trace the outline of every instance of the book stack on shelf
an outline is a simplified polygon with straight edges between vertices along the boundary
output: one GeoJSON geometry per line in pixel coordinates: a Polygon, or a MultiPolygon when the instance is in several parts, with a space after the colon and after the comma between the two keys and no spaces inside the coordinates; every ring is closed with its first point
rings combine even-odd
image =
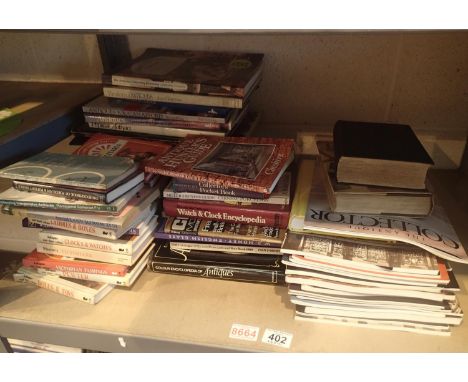
{"type": "Polygon", "coordinates": [[[152,234],[157,223],[156,202],[162,192],[158,186],[152,187],[144,183],[145,175],[140,164],[128,157],[74,155],[43,152],[0,170],[0,177],[14,180],[12,187],[0,194],[0,203],[3,213],[15,214],[22,217],[25,225],[44,228],[39,234],[39,239],[35,250],[24,258],[15,278],[19,281],[28,281],[42,287],[92,304],[96,303],[111,291],[114,285],[130,286],[144,269],[148,258],[154,247],[152,234]]]}
{"type": "Polygon", "coordinates": [[[147,171],[171,177],[171,181],[164,191],[163,206],[165,218],[154,233],[160,245],[149,262],[149,269],[153,271],[222,279],[280,284],[284,283],[284,267],[281,263],[280,248],[289,219],[290,203],[291,174],[286,171],[294,156],[293,140],[286,139],[196,136],[189,136],[167,153],[148,164],[147,171]]]}
{"type": "Polygon", "coordinates": [[[361,123],[339,121],[335,127],[334,142],[318,142],[319,159],[303,159],[300,164],[297,187],[293,203],[288,233],[281,249],[291,301],[296,305],[296,318],[300,320],[392,330],[400,330],[439,335],[450,335],[451,328],[462,323],[463,314],[455,293],[460,290],[448,260],[468,263],[468,257],[444,212],[437,202],[437,197],[428,190],[426,174],[430,164],[430,159],[408,126],[361,123]],[[349,164],[339,164],[345,156],[351,159],[349,164]],[[367,135],[358,135],[365,145],[353,137],[366,131],[367,135]],[[408,170],[412,176],[397,175],[408,170]],[[400,163],[405,154],[407,163],[400,163]],[[411,158],[406,152],[411,148],[411,158]]]}
{"type": "Polygon", "coordinates": [[[170,139],[179,139],[190,134],[200,134],[218,136],[239,136],[248,134],[259,116],[249,110],[250,97],[261,81],[263,64],[263,54],[214,52],[149,48],[126,67],[109,74],[103,74],[102,78],[104,95],[83,106],[87,127],[80,130],[82,132],[104,132],[170,139]]]}

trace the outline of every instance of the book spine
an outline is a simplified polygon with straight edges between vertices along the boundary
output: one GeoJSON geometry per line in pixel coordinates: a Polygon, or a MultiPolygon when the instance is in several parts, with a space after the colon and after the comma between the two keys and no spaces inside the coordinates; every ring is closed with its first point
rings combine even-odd
{"type": "Polygon", "coordinates": [[[164,211],[168,216],[175,217],[186,217],[218,220],[230,222],[241,223],[263,226],[272,226],[282,228],[287,228],[289,216],[289,211],[273,211],[248,208],[240,208],[235,206],[225,205],[211,205],[207,204],[201,205],[194,203],[186,202],[182,203],[177,199],[163,199],[163,205],[164,211]]]}
{"type": "Polygon", "coordinates": [[[151,111],[126,109],[122,108],[103,106],[94,106],[86,105],[82,107],[84,113],[103,115],[111,115],[134,118],[148,118],[171,121],[179,121],[194,122],[218,124],[222,127],[229,127],[229,123],[226,122],[225,118],[190,115],[167,113],[160,113],[151,111]]]}
{"type": "Polygon", "coordinates": [[[85,226],[90,226],[98,228],[102,228],[104,230],[110,230],[117,231],[122,227],[118,224],[106,222],[91,220],[87,218],[76,217],[80,214],[70,214],[66,216],[46,216],[38,215],[28,211],[27,216],[32,222],[37,220],[41,224],[46,225],[48,221],[53,221],[62,222],[73,223],[85,226]]]}
{"type": "Polygon", "coordinates": [[[121,286],[130,286],[129,282],[127,278],[119,277],[115,275],[108,275],[96,273],[85,273],[76,271],[62,270],[50,270],[43,268],[38,268],[37,270],[40,274],[57,276],[74,279],[84,280],[97,282],[116,285],[121,286]]]}
{"type": "Polygon", "coordinates": [[[84,249],[97,250],[104,252],[108,252],[131,255],[132,253],[132,243],[123,243],[99,240],[90,238],[79,238],[69,234],[57,232],[45,231],[39,232],[39,242],[46,244],[54,244],[84,249]]]}
{"type": "Polygon", "coordinates": [[[219,130],[225,126],[218,123],[195,122],[189,121],[182,121],[162,119],[149,119],[113,116],[109,116],[85,115],[85,122],[90,123],[122,124],[128,124],[132,125],[133,124],[155,126],[159,126],[167,128],[173,127],[176,128],[199,129],[206,129],[219,130]]]}
{"type": "Polygon", "coordinates": [[[93,225],[77,223],[73,222],[55,219],[54,217],[47,218],[43,218],[29,217],[27,224],[31,227],[49,228],[62,229],[68,231],[85,234],[87,235],[104,238],[111,239],[118,239],[117,232],[114,230],[105,228],[97,227],[93,225]]]}
{"type": "Polygon", "coordinates": [[[27,275],[24,275],[24,279],[29,282],[34,284],[39,287],[45,289],[61,294],[67,297],[86,302],[90,304],[95,304],[94,298],[95,297],[81,291],[76,291],[74,288],[60,284],[55,282],[49,278],[47,280],[43,280],[42,277],[35,277],[27,275]]]}
{"type": "Polygon", "coordinates": [[[162,135],[174,137],[184,137],[190,134],[197,134],[210,135],[223,136],[226,134],[218,130],[181,129],[182,128],[176,128],[172,126],[160,126],[145,124],[131,124],[117,123],[89,122],[88,125],[90,129],[98,129],[111,130],[129,133],[138,133],[152,135],[162,135]]]}
{"type": "Polygon", "coordinates": [[[127,89],[116,87],[103,87],[103,93],[105,97],[127,99],[139,101],[160,102],[165,102],[181,104],[189,104],[207,106],[231,108],[241,109],[243,106],[243,100],[240,98],[236,98],[220,96],[211,96],[187,94],[137,89],[131,88],[127,89]]]}
{"type": "Polygon", "coordinates": [[[229,266],[215,266],[206,264],[184,263],[176,263],[153,260],[149,261],[149,269],[154,272],[159,273],[165,273],[215,279],[250,282],[266,283],[284,285],[285,273],[281,271],[263,270],[259,270],[229,266]]]}
{"type": "Polygon", "coordinates": [[[165,198],[176,199],[182,199],[197,200],[208,201],[210,200],[220,202],[231,202],[246,203],[269,204],[284,205],[288,204],[287,202],[287,198],[281,197],[271,197],[267,199],[256,199],[243,197],[239,197],[223,195],[216,195],[205,193],[179,192],[167,189],[163,191],[163,195],[165,198]]]}
{"type": "Polygon", "coordinates": [[[51,209],[64,210],[70,211],[93,212],[104,212],[108,213],[117,212],[117,207],[114,205],[104,205],[106,204],[98,205],[71,204],[61,203],[55,203],[32,201],[28,201],[10,200],[0,199],[0,204],[4,205],[8,205],[13,207],[26,208],[51,209]]]}
{"type": "MultiPolygon", "coordinates": [[[[22,261],[23,266],[35,268],[42,268],[60,275],[59,273],[66,273],[71,272],[96,275],[119,276],[124,276],[127,272],[128,267],[123,265],[115,264],[110,264],[95,262],[97,263],[85,262],[81,262],[78,264],[74,264],[70,261],[53,260],[50,258],[44,260],[31,258],[27,256],[22,261]]],[[[101,280],[93,280],[97,282],[101,280]]]]}
{"type": "Polygon", "coordinates": [[[238,239],[233,239],[218,237],[214,237],[193,235],[189,235],[168,233],[163,232],[159,231],[154,231],[154,238],[172,241],[195,242],[205,243],[237,245],[252,246],[275,247],[273,243],[263,241],[259,241],[238,239]]]}
{"type": "Polygon", "coordinates": [[[187,250],[214,251],[218,252],[245,253],[260,254],[277,255],[281,255],[280,248],[263,247],[253,246],[229,245],[220,244],[204,243],[180,242],[175,242],[171,241],[170,244],[170,250],[187,250]]]}
{"type": "Polygon", "coordinates": [[[75,258],[80,259],[97,261],[110,263],[115,264],[128,265],[128,266],[132,265],[132,257],[128,255],[117,254],[115,253],[86,250],[79,248],[74,248],[65,246],[50,244],[46,244],[39,242],[37,244],[37,252],[58,256],[62,256],[75,258]]]}
{"type": "Polygon", "coordinates": [[[111,75],[110,80],[102,81],[106,84],[110,84],[116,86],[132,87],[136,88],[164,90],[178,92],[183,92],[195,94],[200,94],[200,84],[176,81],[158,81],[147,78],[135,77],[131,77],[119,75],[111,75]]]}
{"type": "Polygon", "coordinates": [[[37,193],[61,197],[92,202],[97,202],[106,203],[106,195],[101,193],[93,193],[75,189],[76,190],[69,190],[58,187],[30,184],[26,184],[21,182],[13,181],[13,187],[18,190],[21,191],[37,193]]]}
{"type": "Polygon", "coordinates": [[[261,199],[268,198],[267,194],[243,190],[224,187],[222,185],[210,184],[202,182],[186,182],[182,179],[174,178],[173,184],[173,188],[174,192],[182,193],[182,192],[203,194],[207,194],[223,196],[227,196],[245,198],[257,199],[261,199]]]}
{"type": "MultiPolygon", "coordinates": [[[[31,222],[31,220],[27,218],[23,218],[22,221],[22,226],[25,228],[42,228],[40,229],[56,228],[67,229],[63,227],[66,227],[61,225],[59,226],[61,227],[54,227],[36,222],[35,223],[31,222]]],[[[140,232],[139,228],[135,227],[130,229],[123,235],[139,236],[140,232]]],[[[92,225],[90,228],[86,227],[84,231],[75,231],[77,232],[84,233],[91,229],[92,225]]],[[[112,239],[112,237],[104,236],[107,238],[112,239]]],[[[35,219],[37,221],[42,219],[35,219]]],[[[67,230],[71,231],[72,230],[68,229],[67,230]]],[[[93,235],[96,236],[98,235],[93,235]]]]}

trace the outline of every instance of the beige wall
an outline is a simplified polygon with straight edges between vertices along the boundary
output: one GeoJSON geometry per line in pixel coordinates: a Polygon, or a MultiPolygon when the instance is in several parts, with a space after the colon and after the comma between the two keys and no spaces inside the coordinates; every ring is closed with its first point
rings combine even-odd
{"type": "MultiPolygon", "coordinates": [[[[265,123],[331,127],[337,118],[361,120],[391,121],[411,124],[415,129],[467,134],[468,125],[468,32],[359,32],[271,33],[257,34],[241,33],[219,34],[174,33],[130,34],[129,39],[133,55],[138,55],[148,46],[175,48],[265,52],[265,69],[263,82],[253,101],[254,105],[263,111],[263,119],[265,123]]],[[[0,32],[0,79],[94,82],[99,82],[102,68],[95,36],[91,34],[35,33],[0,32]]]]}

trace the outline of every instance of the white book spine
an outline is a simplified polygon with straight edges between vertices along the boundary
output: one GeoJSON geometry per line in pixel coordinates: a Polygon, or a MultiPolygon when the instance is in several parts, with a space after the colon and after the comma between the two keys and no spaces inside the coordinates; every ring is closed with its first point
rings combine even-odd
{"type": "Polygon", "coordinates": [[[133,247],[131,242],[126,242],[112,241],[78,237],[79,236],[72,233],[62,233],[62,231],[44,230],[39,233],[39,242],[46,244],[53,244],[66,246],[70,247],[101,251],[114,253],[131,255],[132,253],[133,247]]]}
{"type": "Polygon", "coordinates": [[[39,242],[37,244],[37,251],[43,253],[60,256],[70,257],[80,259],[97,261],[110,263],[117,264],[128,265],[132,265],[132,256],[121,254],[91,250],[79,248],[74,248],[60,245],[52,244],[46,244],[39,242]]]}
{"type": "Polygon", "coordinates": [[[218,107],[234,108],[241,109],[243,106],[243,100],[239,98],[235,98],[222,96],[214,96],[198,95],[182,93],[136,89],[128,89],[116,87],[103,87],[103,93],[105,97],[128,99],[140,101],[161,102],[177,103],[198,105],[218,107]]]}
{"type": "Polygon", "coordinates": [[[165,198],[178,199],[198,200],[209,201],[236,202],[246,203],[265,204],[285,205],[288,204],[287,198],[281,197],[272,197],[265,199],[259,199],[239,197],[233,197],[223,195],[209,194],[194,193],[186,192],[176,192],[168,188],[163,191],[163,195],[165,198]]]}
{"type": "Polygon", "coordinates": [[[86,280],[105,283],[114,285],[123,286],[130,286],[129,278],[125,276],[119,276],[105,275],[90,273],[72,272],[68,271],[56,270],[52,271],[47,269],[41,268],[36,268],[37,272],[44,275],[52,275],[64,277],[68,278],[86,280]]]}
{"type": "Polygon", "coordinates": [[[262,247],[243,246],[239,245],[233,245],[213,244],[202,242],[204,243],[188,242],[170,242],[170,249],[183,251],[184,250],[192,250],[215,251],[227,252],[240,253],[251,253],[260,254],[277,255],[281,255],[280,248],[262,247]]]}
{"type": "Polygon", "coordinates": [[[60,229],[64,230],[88,235],[98,237],[110,239],[118,239],[117,232],[111,229],[104,228],[98,227],[92,225],[70,222],[56,219],[53,217],[45,217],[41,218],[33,217],[28,217],[29,222],[35,224],[45,227],[60,229]]]}
{"type": "Polygon", "coordinates": [[[83,291],[79,291],[72,287],[61,283],[59,278],[57,277],[45,277],[45,275],[38,275],[24,274],[23,280],[32,283],[41,288],[49,290],[77,300],[85,302],[91,304],[95,304],[94,296],[90,294],[83,291]],[[57,278],[57,280],[53,279],[57,278]]]}

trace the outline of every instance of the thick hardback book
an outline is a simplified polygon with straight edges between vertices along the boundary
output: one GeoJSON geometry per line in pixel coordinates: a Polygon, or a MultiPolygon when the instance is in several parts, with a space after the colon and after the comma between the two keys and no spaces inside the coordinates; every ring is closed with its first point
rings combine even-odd
{"type": "Polygon", "coordinates": [[[125,180],[119,184],[107,190],[95,190],[84,188],[58,185],[54,184],[45,184],[34,182],[15,180],[13,182],[13,187],[20,191],[49,195],[64,198],[71,200],[79,200],[98,203],[98,202],[110,204],[143,181],[145,178],[143,172],[138,172],[131,175],[125,180]]]}
{"type": "Polygon", "coordinates": [[[172,183],[173,191],[177,193],[190,193],[214,195],[221,197],[242,198],[256,199],[269,198],[268,194],[227,187],[220,185],[211,183],[192,181],[181,178],[173,178],[172,183]]]}
{"type": "Polygon", "coordinates": [[[334,148],[337,164],[337,182],[374,185],[415,189],[425,189],[426,172],[434,163],[409,125],[344,121],[337,121],[333,130],[334,148]]]}
{"type": "MultiPolygon", "coordinates": [[[[222,253],[217,259],[215,254],[210,256],[202,253],[190,257],[170,250],[168,243],[159,243],[148,263],[149,270],[154,272],[210,278],[238,281],[255,282],[277,284],[284,285],[284,267],[278,259],[268,259],[258,260],[254,257],[246,255],[232,255],[228,258],[222,253]]],[[[259,257],[266,256],[261,254],[259,257]]]]}
{"type": "Polygon", "coordinates": [[[46,269],[50,271],[71,272],[88,273],[101,275],[124,276],[128,270],[128,266],[124,265],[107,263],[95,261],[85,261],[62,256],[57,256],[41,253],[36,250],[34,250],[22,259],[22,263],[24,267],[41,268],[46,269]]]}
{"type": "Polygon", "coordinates": [[[424,250],[409,244],[349,238],[326,235],[302,234],[289,232],[282,245],[281,252],[292,255],[301,255],[307,258],[324,261],[341,265],[351,265],[357,268],[376,270],[391,270],[402,273],[423,274],[430,274],[437,275],[439,270],[436,256],[424,250]]]}
{"type": "MultiPolygon", "coordinates": [[[[118,156],[119,157],[127,157],[132,159],[140,165],[140,169],[143,170],[147,162],[167,152],[173,146],[169,143],[155,140],[146,140],[96,133],[90,138],[73,153],[76,155],[99,156],[108,157],[118,156]]],[[[149,183],[153,177],[148,173],[145,177],[145,183],[149,183]]]]}
{"type": "Polygon", "coordinates": [[[151,224],[152,220],[158,218],[151,215],[148,215],[136,228],[138,235],[129,234],[128,232],[119,239],[114,240],[94,238],[87,235],[55,229],[44,229],[39,232],[38,241],[45,244],[55,244],[70,247],[79,248],[104,252],[109,252],[123,254],[132,255],[145,239],[144,235],[147,229],[151,224]]]}
{"type": "Polygon", "coordinates": [[[30,282],[40,287],[66,296],[72,298],[91,304],[96,304],[109,293],[113,289],[114,285],[85,280],[76,280],[54,276],[46,275],[38,273],[36,269],[30,268],[22,267],[18,269],[18,273],[22,276],[22,281],[30,282]]]}
{"type": "Polygon", "coordinates": [[[120,286],[131,287],[138,277],[147,266],[148,260],[154,249],[155,245],[151,244],[139,258],[138,261],[133,264],[124,275],[113,275],[94,272],[95,273],[85,272],[81,272],[78,270],[64,268],[52,270],[41,267],[36,268],[39,274],[46,274],[74,279],[84,280],[97,282],[120,286]]]}
{"type": "Polygon", "coordinates": [[[285,229],[281,229],[273,226],[261,226],[221,221],[217,220],[206,220],[193,218],[173,217],[169,217],[164,223],[163,231],[167,233],[216,238],[222,238],[236,240],[249,240],[254,242],[258,245],[280,247],[285,235],[285,229]]]}
{"type": "Polygon", "coordinates": [[[20,191],[13,187],[8,189],[0,194],[0,204],[5,205],[10,205],[15,207],[49,209],[65,211],[88,212],[114,214],[118,214],[143,187],[143,173],[139,173],[138,179],[140,183],[127,192],[122,196],[110,203],[85,201],[69,199],[57,196],[45,194],[20,191]]]}
{"type": "Polygon", "coordinates": [[[340,213],[331,211],[324,188],[321,176],[314,176],[312,190],[309,196],[309,203],[305,211],[304,229],[316,233],[334,234],[340,236],[346,236],[404,242],[417,246],[449,261],[468,263],[468,256],[443,209],[436,201],[431,215],[423,218],[416,218],[401,216],[340,213]]]}
{"type": "Polygon", "coordinates": [[[58,153],[43,152],[16,163],[0,170],[0,177],[50,184],[55,184],[92,189],[106,190],[114,186],[126,178],[137,170],[137,166],[134,161],[129,158],[123,158],[119,157],[111,158],[104,157],[98,158],[90,158],[82,156],[58,153]]]}
{"type": "Polygon", "coordinates": [[[280,179],[270,195],[266,198],[241,197],[228,195],[212,194],[193,192],[179,192],[175,191],[174,181],[170,182],[163,192],[163,196],[167,198],[180,199],[214,201],[223,201],[227,203],[245,203],[243,204],[253,203],[287,205],[290,203],[290,196],[291,176],[290,172],[285,172],[280,179]]]}
{"type": "Polygon", "coordinates": [[[177,178],[182,178],[200,182],[210,183],[267,194],[271,193],[279,179],[293,159],[294,155],[294,141],[290,139],[230,137],[224,138],[205,136],[189,136],[165,155],[150,162],[146,167],[146,171],[177,178]]]}
{"type": "MultiPolygon", "coordinates": [[[[111,98],[101,96],[83,106],[84,113],[99,115],[106,115],[136,118],[149,118],[163,120],[185,121],[190,122],[215,123],[225,125],[230,125],[234,115],[238,111],[230,108],[219,108],[186,104],[156,103],[140,102],[111,98]]],[[[231,126],[221,126],[228,129],[231,126]]]]}
{"type": "Polygon", "coordinates": [[[144,53],[133,61],[130,66],[111,75],[103,75],[103,83],[112,85],[151,89],[159,89],[167,91],[240,97],[244,97],[260,78],[264,54],[253,53],[223,52],[161,49],[148,48],[144,53]]]}
{"type": "Polygon", "coordinates": [[[407,215],[428,215],[432,208],[432,193],[426,189],[424,190],[406,189],[400,188],[364,185],[360,185],[348,183],[338,183],[336,177],[336,169],[333,148],[333,143],[329,141],[318,141],[317,145],[320,157],[321,168],[325,187],[332,211],[340,212],[380,214],[407,215]]]}
{"type": "Polygon", "coordinates": [[[163,207],[166,215],[172,217],[184,217],[219,220],[229,222],[265,226],[272,226],[280,228],[287,228],[291,206],[283,205],[254,204],[242,205],[241,203],[235,204],[207,201],[199,201],[176,199],[169,199],[165,198],[163,201],[163,207]]]}

